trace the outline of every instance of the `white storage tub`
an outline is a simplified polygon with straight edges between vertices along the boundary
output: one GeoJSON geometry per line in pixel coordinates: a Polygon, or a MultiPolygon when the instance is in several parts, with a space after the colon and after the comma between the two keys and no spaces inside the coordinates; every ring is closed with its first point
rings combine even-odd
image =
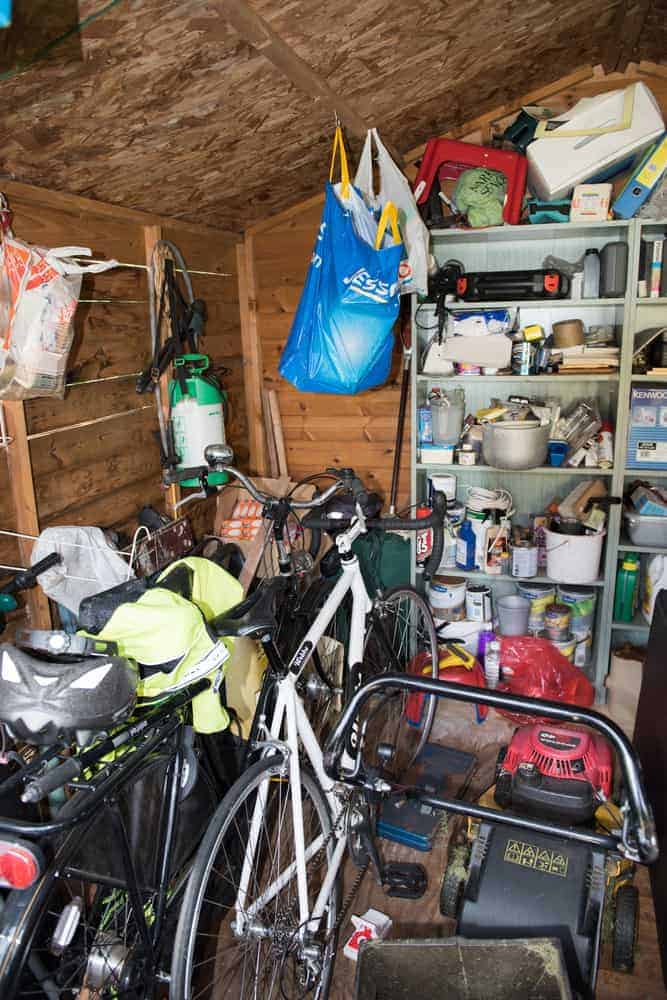
{"type": "Polygon", "coordinates": [[[636,545],[649,546],[658,546],[667,548],[667,517],[652,515],[644,515],[624,510],[624,516],[629,537],[631,542],[636,545]]]}
{"type": "Polygon", "coordinates": [[[614,91],[581,100],[565,114],[556,117],[563,122],[560,128],[552,127],[549,137],[539,138],[532,142],[527,149],[529,187],[535,195],[545,200],[563,199],[575,185],[607,171],[643,150],[662,134],[664,126],[659,107],[653,95],[642,81],[622,90],[614,91]],[[627,127],[612,127],[624,124],[626,116],[629,120],[627,127]]]}

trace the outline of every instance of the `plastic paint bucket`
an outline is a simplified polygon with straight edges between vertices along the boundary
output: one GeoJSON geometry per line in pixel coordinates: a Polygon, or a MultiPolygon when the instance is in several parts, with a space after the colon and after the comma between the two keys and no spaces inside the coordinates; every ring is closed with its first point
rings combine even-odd
{"type": "Polygon", "coordinates": [[[528,599],[531,603],[528,628],[531,633],[536,633],[544,630],[544,617],[546,608],[556,600],[556,589],[553,585],[541,583],[518,583],[518,592],[520,596],[528,599]]]}
{"type": "Polygon", "coordinates": [[[435,617],[447,621],[459,621],[465,619],[466,583],[465,579],[459,577],[435,575],[429,585],[429,602],[435,617]]]}
{"type": "Polygon", "coordinates": [[[547,555],[547,574],[550,578],[566,584],[590,583],[598,578],[603,543],[605,535],[604,531],[589,535],[573,535],[557,533],[546,527],[545,531],[547,555]]]}
{"type": "Polygon", "coordinates": [[[566,587],[558,586],[558,600],[564,604],[570,605],[571,613],[571,631],[578,638],[583,638],[592,634],[597,595],[595,589],[566,587]]]}
{"type": "Polygon", "coordinates": [[[496,602],[500,633],[504,636],[527,635],[530,608],[530,601],[517,595],[510,595],[499,598],[496,602]]]}

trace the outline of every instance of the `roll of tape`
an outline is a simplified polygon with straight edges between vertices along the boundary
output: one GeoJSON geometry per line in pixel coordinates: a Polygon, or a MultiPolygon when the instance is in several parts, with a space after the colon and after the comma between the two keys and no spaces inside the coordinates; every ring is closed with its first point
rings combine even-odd
{"type": "Polygon", "coordinates": [[[559,348],[564,348],[578,346],[584,344],[584,326],[582,321],[578,319],[559,321],[552,325],[552,331],[554,347],[559,348]]]}

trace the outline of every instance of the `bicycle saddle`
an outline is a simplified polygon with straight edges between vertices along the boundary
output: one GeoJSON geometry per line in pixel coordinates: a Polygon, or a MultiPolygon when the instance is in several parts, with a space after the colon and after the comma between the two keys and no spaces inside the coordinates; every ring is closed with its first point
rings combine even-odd
{"type": "Polygon", "coordinates": [[[227,612],[211,620],[209,626],[217,637],[229,637],[244,636],[257,639],[266,634],[273,634],[278,627],[274,612],[276,599],[283,593],[287,585],[288,580],[278,577],[270,580],[263,581],[253,594],[227,612]]]}
{"type": "Polygon", "coordinates": [[[4,642],[0,647],[0,722],[5,724],[13,737],[36,745],[49,745],[62,738],[83,743],[94,733],[111,728],[128,716],[134,707],[138,672],[135,662],[118,656],[92,656],[66,662],[36,656],[4,642]]]}

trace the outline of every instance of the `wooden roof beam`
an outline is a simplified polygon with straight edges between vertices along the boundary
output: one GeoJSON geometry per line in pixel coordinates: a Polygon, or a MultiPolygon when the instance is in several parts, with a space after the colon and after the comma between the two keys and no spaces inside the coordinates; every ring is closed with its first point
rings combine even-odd
{"type": "MultiPolygon", "coordinates": [[[[323,78],[291,48],[245,0],[219,0],[215,5],[229,24],[242,38],[269,61],[303,93],[337,115],[341,123],[359,138],[365,138],[369,125],[343,96],[335,92],[323,78]]],[[[385,144],[398,164],[403,164],[402,155],[385,140],[385,144]]]]}
{"type": "Polygon", "coordinates": [[[611,72],[617,70],[624,71],[627,65],[632,58],[639,40],[643,26],[651,5],[651,0],[620,0],[617,11],[609,31],[609,39],[604,49],[601,60],[606,71],[611,72]]]}

